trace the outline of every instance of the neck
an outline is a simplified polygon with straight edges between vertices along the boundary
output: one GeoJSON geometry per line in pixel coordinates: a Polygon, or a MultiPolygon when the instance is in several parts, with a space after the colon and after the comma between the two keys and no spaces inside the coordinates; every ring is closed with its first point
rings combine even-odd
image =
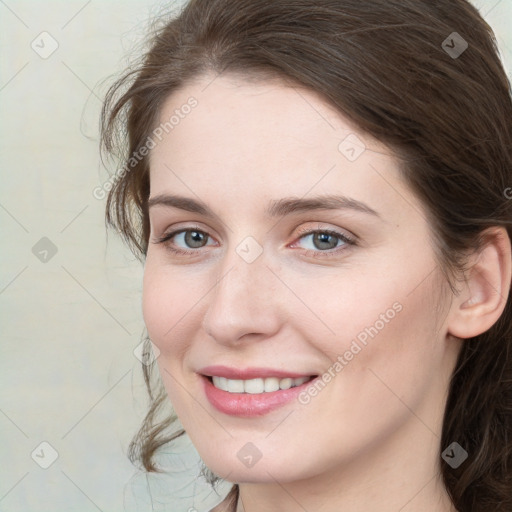
{"type": "Polygon", "coordinates": [[[395,432],[385,445],[377,449],[369,449],[364,453],[359,453],[350,461],[340,466],[327,468],[325,472],[312,478],[300,480],[280,482],[276,480],[262,483],[239,483],[239,497],[234,512],[294,512],[306,510],[314,510],[318,512],[339,512],[341,504],[344,512],[366,512],[370,510],[379,510],[379,512],[456,512],[442,481],[439,459],[439,436],[424,425],[418,428],[418,418],[411,417],[412,428],[395,432]]]}

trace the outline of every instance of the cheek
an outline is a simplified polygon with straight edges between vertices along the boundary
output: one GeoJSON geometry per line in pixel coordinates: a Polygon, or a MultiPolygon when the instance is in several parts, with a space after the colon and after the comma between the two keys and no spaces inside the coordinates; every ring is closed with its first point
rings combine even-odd
{"type": "Polygon", "coordinates": [[[170,298],[167,286],[158,278],[157,273],[151,262],[150,256],[148,256],[144,270],[142,298],[142,310],[144,321],[150,337],[160,350],[162,350],[158,340],[163,337],[166,331],[171,325],[166,317],[163,313],[165,310],[170,298]]]}
{"type": "Polygon", "coordinates": [[[336,315],[332,308],[326,322],[330,322],[336,332],[335,342],[324,346],[324,351],[329,354],[330,359],[339,363],[332,369],[336,375],[331,389],[336,395],[334,402],[339,404],[345,414],[333,414],[333,423],[340,423],[340,417],[365,418],[375,427],[378,422],[383,431],[390,428],[410,413],[408,407],[414,410],[421,407],[429,395],[446,384],[441,370],[444,352],[441,334],[435,331],[436,322],[435,297],[429,282],[425,282],[410,294],[411,287],[389,285],[384,287],[361,288],[345,298],[341,315],[336,315]]]}
{"type": "Polygon", "coordinates": [[[413,417],[411,410],[428,423],[435,423],[439,402],[447,385],[447,376],[442,374],[443,349],[435,331],[434,295],[431,287],[426,281],[412,293],[410,287],[386,283],[375,286],[359,286],[334,301],[325,301],[323,319],[336,333],[315,338],[315,349],[326,354],[333,363],[323,371],[327,381],[325,388],[319,387],[300,397],[301,424],[307,438],[318,438],[320,428],[323,441],[319,444],[325,457],[333,457],[333,464],[341,456],[383,440],[397,431],[413,417]],[[310,418],[322,418],[321,425],[310,418]]]}
{"type": "Polygon", "coordinates": [[[199,280],[190,278],[182,271],[163,266],[153,262],[151,256],[147,257],[144,273],[142,300],[142,309],[144,321],[150,338],[164,356],[166,353],[175,354],[185,347],[192,334],[191,329],[198,325],[198,315],[201,310],[201,299],[206,293],[207,285],[202,286],[199,280]]]}
{"type": "Polygon", "coordinates": [[[355,275],[351,273],[351,280],[318,280],[314,288],[304,281],[300,287],[296,281],[295,292],[310,304],[318,316],[317,320],[298,306],[292,316],[297,323],[302,322],[302,329],[317,350],[327,355],[331,363],[327,371],[340,377],[331,380],[332,388],[343,389],[344,396],[358,396],[361,404],[364,398],[377,406],[388,400],[396,399],[390,389],[400,396],[407,397],[416,402],[440,367],[444,352],[442,334],[436,331],[438,313],[439,294],[434,287],[434,274],[425,279],[430,266],[426,264],[416,268],[404,277],[399,267],[381,269],[378,274],[355,275]],[[309,327],[301,318],[310,317],[309,327]]]}
{"type": "MultiPolygon", "coordinates": [[[[315,284],[298,279],[294,283],[297,294],[310,304],[324,325],[325,340],[336,340],[326,344],[326,353],[331,347],[331,353],[335,356],[349,349],[353,340],[357,340],[363,349],[374,347],[392,351],[387,357],[395,357],[408,352],[415,342],[418,347],[422,343],[431,344],[436,322],[435,308],[440,299],[436,286],[437,274],[431,270],[437,266],[430,251],[426,249],[421,257],[414,248],[414,239],[410,237],[412,241],[402,241],[400,246],[405,254],[415,254],[415,258],[402,258],[392,246],[375,257],[364,257],[354,265],[339,269],[331,275],[323,275],[315,284]]],[[[321,329],[321,322],[316,322],[321,329]]]]}

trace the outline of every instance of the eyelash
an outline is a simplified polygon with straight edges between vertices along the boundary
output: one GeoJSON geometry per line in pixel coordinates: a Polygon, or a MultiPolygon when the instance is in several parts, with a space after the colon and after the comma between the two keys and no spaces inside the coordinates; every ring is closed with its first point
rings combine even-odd
{"type": "Polygon", "coordinates": [[[184,233],[191,231],[195,231],[203,234],[209,237],[209,235],[198,227],[190,227],[188,228],[176,230],[164,235],[161,237],[156,239],[154,243],[160,244],[164,244],[171,253],[176,254],[181,256],[196,255],[199,249],[192,249],[188,250],[184,249],[177,249],[170,244],[172,243],[168,243],[173,237],[179,234],[184,233]]]}
{"type": "Polygon", "coordinates": [[[317,229],[313,230],[308,228],[301,228],[299,231],[297,241],[309,235],[319,234],[325,234],[333,236],[339,239],[343,244],[341,246],[326,250],[305,250],[305,255],[309,257],[320,258],[326,258],[339,256],[339,253],[346,250],[350,246],[356,246],[356,238],[333,230],[327,229],[317,229]]]}
{"type": "MultiPolygon", "coordinates": [[[[298,240],[310,235],[319,234],[327,234],[338,238],[344,245],[332,249],[324,250],[306,250],[305,255],[310,257],[323,258],[337,256],[339,252],[346,250],[348,246],[353,246],[357,245],[355,238],[348,235],[333,230],[325,229],[317,229],[315,230],[304,228],[298,232],[298,240]]],[[[197,255],[198,251],[204,247],[192,250],[174,248],[171,243],[167,243],[176,235],[192,231],[196,231],[210,238],[209,234],[197,227],[188,227],[190,228],[176,230],[157,238],[154,243],[159,244],[164,244],[168,250],[174,254],[182,256],[197,255]]]]}

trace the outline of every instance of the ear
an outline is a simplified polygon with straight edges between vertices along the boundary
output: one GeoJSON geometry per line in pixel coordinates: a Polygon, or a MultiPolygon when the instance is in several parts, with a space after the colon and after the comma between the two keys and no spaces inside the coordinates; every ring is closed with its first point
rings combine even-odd
{"type": "Polygon", "coordinates": [[[483,244],[482,248],[470,257],[461,292],[453,299],[448,318],[448,333],[459,338],[470,338],[485,332],[493,326],[501,315],[506,305],[511,284],[512,260],[510,239],[505,228],[499,227],[493,227],[482,232],[483,244]]]}

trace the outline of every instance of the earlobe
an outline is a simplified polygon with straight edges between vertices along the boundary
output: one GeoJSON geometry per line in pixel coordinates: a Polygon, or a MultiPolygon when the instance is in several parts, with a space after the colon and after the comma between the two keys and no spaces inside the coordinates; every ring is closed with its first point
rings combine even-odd
{"type": "Polygon", "coordinates": [[[450,334],[459,338],[472,338],[490,329],[500,317],[505,307],[510,289],[511,283],[512,262],[511,243],[505,228],[495,227],[482,232],[483,244],[481,249],[470,258],[460,294],[453,300],[447,328],[450,334]]]}

